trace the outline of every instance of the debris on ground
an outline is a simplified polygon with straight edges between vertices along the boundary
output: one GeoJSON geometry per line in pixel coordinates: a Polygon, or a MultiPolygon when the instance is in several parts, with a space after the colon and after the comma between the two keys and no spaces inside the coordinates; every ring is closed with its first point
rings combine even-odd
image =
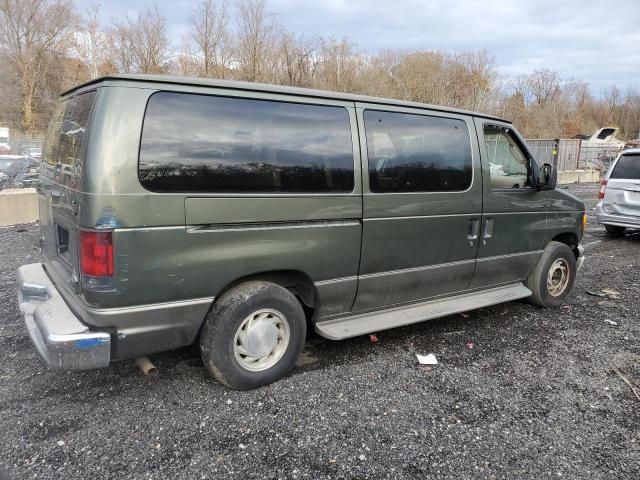
{"type": "Polygon", "coordinates": [[[378,343],[379,341],[379,337],[378,339],[377,334],[373,333],[374,334],[369,334],[369,338],[371,343],[378,343]]]}
{"type": "Polygon", "coordinates": [[[617,322],[607,319],[605,319],[604,322],[614,326],[617,326],[618,324],[617,322]]]}
{"type": "Polygon", "coordinates": [[[598,292],[597,292],[586,290],[585,292],[589,295],[597,297],[605,297],[606,295],[602,293],[598,292]]]}
{"type": "Polygon", "coordinates": [[[426,355],[416,354],[416,356],[418,360],[421,365],[437,365],[438,363],[437,359],[433,353],[430,353],[426,355]]]}
{"type": "Polygon", "coordinates": [[[462,318],[466,319],[470,318],[470,314],[465,312],[461,312],[460,315],[462,318]]]}
{"type": "Polygon", "coordinates": [[[619,298],[620,294],[621,293],[617,291],[609,288],[604,288],[606,289],[602,289],[602,292],[611,298],[619,298]]]}
{"type": "Polygon", "coordinates": [[[626,384],[630,387],[632,391],[639,401],[640,401],[640,387],[637,386],[632,383],[618,368],[614,367],[612,367],[613,372],[624,381],[625,385],[626,384]]]}
{"type": "Polygon", "coordinates": [[[469,342],[465,344],[466,348],[470,350],[474,349],[475,346],[473,342],[469,342]]]}

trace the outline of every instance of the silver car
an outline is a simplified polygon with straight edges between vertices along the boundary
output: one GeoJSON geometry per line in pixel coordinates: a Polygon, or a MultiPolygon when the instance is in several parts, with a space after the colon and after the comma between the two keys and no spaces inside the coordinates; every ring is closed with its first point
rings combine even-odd
{"type": "Polygon", "coordinates": [[[634,229],[640,229],[640,147],[623,151],[611,166],[601,183],[596,210],[597,221],[604,226],[607,232],[611,234],[622,234],[627,228],[634,229]]]}

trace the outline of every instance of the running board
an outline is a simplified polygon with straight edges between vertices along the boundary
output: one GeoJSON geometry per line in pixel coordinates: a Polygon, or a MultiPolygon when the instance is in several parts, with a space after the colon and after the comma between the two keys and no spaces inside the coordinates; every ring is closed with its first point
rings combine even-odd
{"type": "Polygon", "coordinates": [[[318,334],[328,339],[337,340],[353,337],[383,330],[407,325],[427,320],[476,309],[528,297],[532,295],[531,291],[521,283],[476,292],[453,296],[425,302],[354,315],[320,322],[315,325],[315,329],[318,334]]]}

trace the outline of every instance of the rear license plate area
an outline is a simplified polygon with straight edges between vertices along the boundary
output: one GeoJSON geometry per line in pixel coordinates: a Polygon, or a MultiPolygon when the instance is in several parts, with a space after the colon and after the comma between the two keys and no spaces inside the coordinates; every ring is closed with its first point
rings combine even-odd
{"type": "Polygon", "coordinates": [[[69,231],[59,225],[56,225],[56,244],[57,250],[59,255],[64,257],[68,256],[69,252],[69,231]]]}

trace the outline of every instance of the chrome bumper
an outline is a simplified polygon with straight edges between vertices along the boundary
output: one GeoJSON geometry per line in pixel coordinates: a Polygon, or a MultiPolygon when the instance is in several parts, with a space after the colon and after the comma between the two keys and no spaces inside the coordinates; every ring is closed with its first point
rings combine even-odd
{"type": "Polygon", "coordinates": [[[584,263],[585,258],[584,251],[584,247],[580,244],[578,244],[577,250],[578,248],[577,268],[578,272],[580,270],[584,263]]]}
{"type": "Polygon", "coordinates": [[[40,263],[21,266],[17,272],[18,294],[19,303],[30,336],[38,351],[49,367],[58,369],[81,370],[108,366],[110,361],[111,337],[109,333],[89,330],[87,326],[80,322],[64,301],[40,263]]]}

